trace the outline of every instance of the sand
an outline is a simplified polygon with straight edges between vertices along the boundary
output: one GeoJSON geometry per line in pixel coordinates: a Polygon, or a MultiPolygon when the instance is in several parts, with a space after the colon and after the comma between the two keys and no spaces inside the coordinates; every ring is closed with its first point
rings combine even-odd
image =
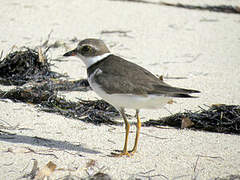
{"type": "MultiPolygon", "coordinates": [[[[70,49],[77,45],[68,41],[75,37],[82,39],[89,37],[100,38],[104,40],[114,53],[126,58],[146,68],[155,74],[171,77],[188,77],[185,79],[166,79],[167,83],[176,86],[197,89],[202,92],[198,99],[176,99],[177,103],[171,105],[167,105],[165,109],[155,110],[141,110],[141,117],[143,121],[168,115],[186,110],[196,110],[200,106],[222,103],[227,104],[240,104],[240,63],[239,59],[240,29],[239,15],[195,10],[189,10],[141,3],[117,2],[102,0],[42,1],[14,0],[1,2],[0,21],[0,42],[4,57],[14,45],[18,47],[24,46],[35,47],[45,41],[48,34],[52,31],[50,40],[52,43],[56,41],[65,42],[70,49]],[[101,31],[131,31],[126,34],[102,34],[101,31]]],[[[70,174],[84,178],[99,171],[109,174],[114,179],[133,179],[137,178],[146,179],[151,176],[151,179],[191,179],[195,177],[199,179],[212,179],[216,177],[224,177],[231,174],[240,174],[240,136],[169,128],[142,127],[138,152],[132,157],[113,158],[108,156],[114,149],[122,149],[124,141],[124,127],[101,125],[97,126],[57,115],[39,111],[36,107],[30,104],[14,103],[9,100],[4,101],[0,100],[0,120],[19,127],[14,130],[7,130],[16,135],[0,137],[0,179],[7,180],[16,179],[31,171],[34,158],[42,168],[50,161],[56,164],[58,168],[64,168],[64,171],[57,170],[51,175],[50,179],[58,179],[70,174]],[[95,166],[86,169],[86,163],[92,160],[96,161],[95,166]]],[[[63,62],[54,62],[56,71],[67,74],[73,79],[86,78],[86,71],[83,63],[75,58],[70,58],[63,62]]],[[[93,92],[61,93],[68,98],[74,100],[78,97],[85,99],[96,99],[100,98],[93,92]]],[[[214,1],[206,0],[199,3],[191,0],[190,4],[202,5],[206,4],[215,5],[236,5],[240,1],[214,1]]],[[[50,50],[50,58],[64,58],[60,56],[68,50],[64,48],[50,50]]],[[[134,140],[135,127],[131,131],[129,143],[131,148],[134,140]]],[[[1,91],[13,87],[0,86],[1,91]]],[[[177,1],[186,3],[189,1],[177,1]]]]}

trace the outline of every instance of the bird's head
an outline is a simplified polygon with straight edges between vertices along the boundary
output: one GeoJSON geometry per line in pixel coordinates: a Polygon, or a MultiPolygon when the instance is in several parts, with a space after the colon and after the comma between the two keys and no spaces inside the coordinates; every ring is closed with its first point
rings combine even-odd
{"type": "Polygon", "coordinates": [[[78,46],[74,49],[64,54],[63,56],[76,56],[80,58],[85,64],[88,68],[89,67],[93,64],[110,55],[110,52],[108,48],[102,40],[98,39],[88,38],[90,39],[86,39],[79,42],[78,46]]]}

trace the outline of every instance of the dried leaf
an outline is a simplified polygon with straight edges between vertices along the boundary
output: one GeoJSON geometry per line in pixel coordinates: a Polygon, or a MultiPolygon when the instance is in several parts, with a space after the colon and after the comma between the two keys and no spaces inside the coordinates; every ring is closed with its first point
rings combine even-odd
{"type": "Polygon", "coordinates": [[[168,101],[167,104],[172,104],[177,102],[175,101],[171,99],[171,100],[168,101]]]}
{"type": "Polygon", "coordinates": [[[90,159],[86,164],[86,168],[92,167],[96,165],[96,161],[92,159],[90,159]]]}
{"type": "Polygon", "coordinates": [[[50,162],[41,169],[40,169],[34,179],[35,180],[44,180],[45,177],[49,177],[55,170],[56,168],[56,164],[54,164],[54,163],[50,161],[50,162]]]}
{"type": "Polygon", "coordinates": [[[44,65],[46,61],[43,55],[42,50],[39,46],[38,50],[39,62],[40,62],[44,65]]]}
{"type": "Polygon", "coordinates": [[[159,80],[163,81],[163,75],[161,75],[160,77],[159,75],[159,80]]]}
{"type": "Polygon", "coordinates": [[[194,123],[189,119],[191,118],[185,117],[183,119],[182,117],[181,127],[182,129],[187,128],[188,128],[194,125],[194,123]]]}
{"type": "Polygon", "coordinates": [[[224,105],[225,104],[212,104],[211,107],[220,107],[224,105]]]}

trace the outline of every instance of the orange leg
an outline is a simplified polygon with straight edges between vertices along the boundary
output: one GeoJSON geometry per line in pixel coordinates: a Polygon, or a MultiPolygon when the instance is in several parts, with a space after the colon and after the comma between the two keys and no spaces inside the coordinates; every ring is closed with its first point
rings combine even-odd
{"type": "Polygon", "coordinates": [[[140,132],[141,124],[140,118],[139,115],[139,110],[136,110],[137,122],[136,128],[137,126],[135,141],[133,149],[130,151],[130,154],[133,155],[137,150],[137,146],[140,132]]]}
{"type": "Polygon", "coordinates": [[[114,153],[111,154],[116,157],[120,157],[126,155],[126,156],[130,156],[130,154],[127,150],[128,138],[129,133],[130,125],[128,122],[126,117],[124,108],[121,108],[119,111],[122,116],[124,120],[126,132],[125,137],[125,141],[123,150],[120,154],[114,153]]]}

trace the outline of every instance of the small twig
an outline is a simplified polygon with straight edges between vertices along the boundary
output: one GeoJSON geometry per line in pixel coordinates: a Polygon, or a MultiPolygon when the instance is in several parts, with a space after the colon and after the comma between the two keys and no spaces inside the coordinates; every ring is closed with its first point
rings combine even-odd
{"type": "Polygon", "coordinates": [[[50,39],[51,35],[53,32],[53,31],[52,29],[48,35],[47,40],[40,46],[42,47],[46,47],[47,46],[50,39]]]}
{"type": "Polygon", "coordinates": [[[194,166],[194,174],[196,171],[197,165],[200,157],[198,154],[197,159],[194,166]]]}
{"type": "Polygon", "coordinates": [[[47,153],[43,153],[37,152],[32,149],[28,147],[26,147],[24,148],[28,150],[28,151],[24,153],[32,153],[40,155],[45,155],[52,156],[57,159],[59,159],[55,154],[47,153]]]}
{"type": "Polygon", "coordinates": [[[162,177],[168,180],[168,176],[167,178],[166,176],[161,174],[151,175],[147,175],[145,174],[150,174],[150,173],[155,171],[155,169],[151,169],[153,170],[150,170],[146,172],[139,172],[137,175],[137,176],[146,178],[150,179],[154,177],[162,177]]]}
{"type": "MultiPolygon", "coordinates": [[[[31,159],[35,161],[34,162],[31,172],[26,174],[19,178],[17,179],[27,178],[34,179],[34,177],[35,177],[38,170],[39,170],[38,165],[38,161],[35,159],[31,159]]],[[[27,167],[29,164],[28,162],[28,164],[27,167]]]]}
{"type": "Polygon", "coordinates": [[[224,160],[222,157],[218,156],[212,156],[200,155],[196,155],[199,157],[203,157],[216,159],[220,159],[224,160]]]}
{"type": "Polygon", "coordinates": [[[102,32],[101,30],[101,34],[108,34],[115,33],[126,34],[127,33],[132,31],[127,30],[129,31],[115,30],[111,30],[113,31],[107,30],[103,30],[102,32]]]}
{"type": "Polygon", "coordinates": [[[174,139],[172,138],[163,138],[156,136],[145,133],[141,132],[141,134],[142,134],[149,137],[154,137],[154,138],[163,140],[166,139],[174,139]]]}
{"type": "Polygon", "coordinates": [[[0,54],[0,62],[3,56],[3,49],[0,54]]]}
{"type": "Polygon", "coordinates": [[[111,30],[113,31],[108,30],[104,30],[99,33],[101,34],[112,34],[116,33],[120,35],[121,36],[130,37],[132,37],[127,34],[132,31],[127,30],[129,31],[117,30],[111,30]]]}

